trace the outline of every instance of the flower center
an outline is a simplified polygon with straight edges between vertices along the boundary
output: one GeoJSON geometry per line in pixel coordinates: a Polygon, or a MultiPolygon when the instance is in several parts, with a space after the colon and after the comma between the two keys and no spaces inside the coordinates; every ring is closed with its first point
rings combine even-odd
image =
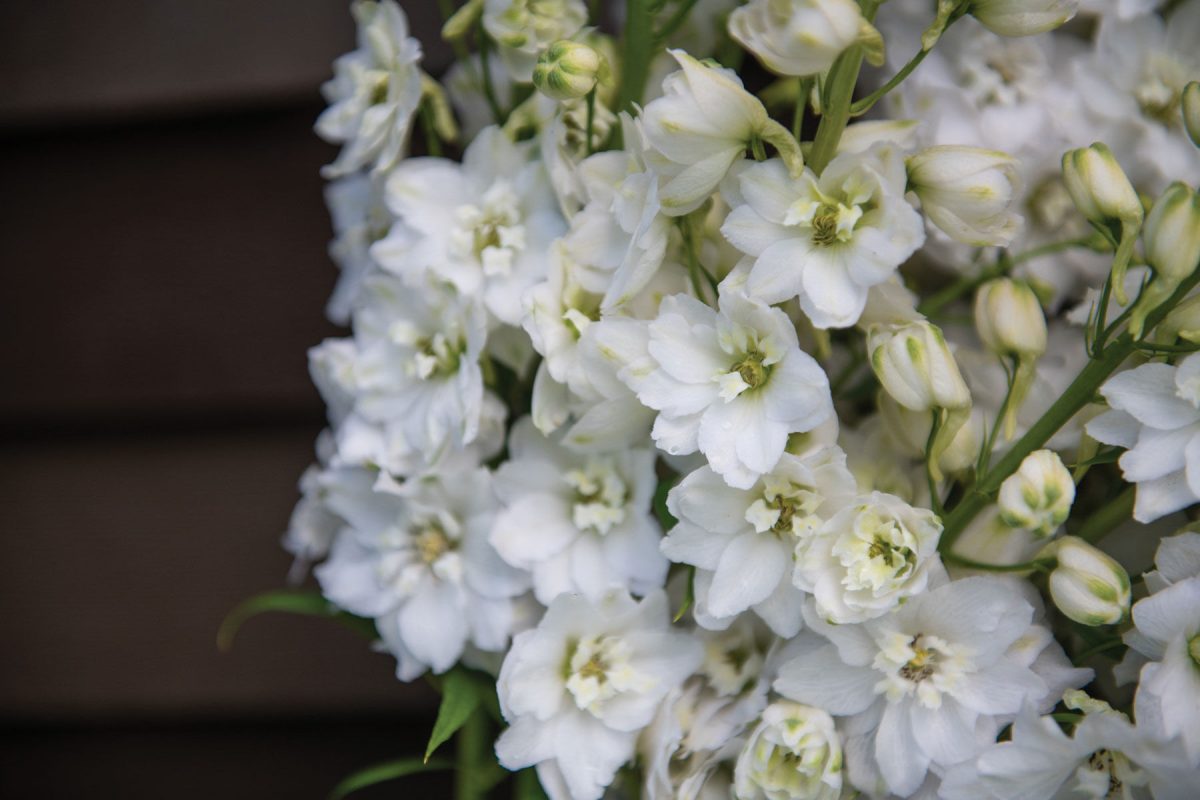
{"type": "Polygon", "coordinates": [[[1074,792],[1094,800],[1116,800],[1127,796],[1126,787],[1137,787],[1144,786],[1149,782],[1145,773],[1134,766],[1122,752],[1105,749],[1100,749],[1090,754],[1087,759],[1075,772],[1077,783],[1074,792]]]}
{"type": "Polygon", "coordinates": [[[459,258],[472,259],[479,263],[485,275],[490,276],[511,274],[514,257],[526,247],[525,230],[522,221],[519,198],[506,181],[497,181],[483,196],[479,205],[465,204],[455,210],[457,226],[450,236],[450,253],[459,258]]]}
{"type": "Polygon", "coordinates": [[[443,332],[439,332],[430,337],[420,337],[414,343],[416,351],[413,361],[415,374],[423,380],[448,377],[458,371],[462,353],[465,348],[458,344],[452,345],[443,332]]]}
{"type": "Polygon", "coordinates": [[[953,645],[937,636],[919,633],[910,637],[902,632],[893,632],[880,641],[880,650],[874,659],[874,667],[885,675],[875,686],[875,692],[886,694],[888,700],[893,702],[913,694],[921,705],[930,709],[940,708],[943,693],[954,690],[966,673],[974,670],[973,663],[961,647],[953,645]]]}
{"type": "Polygon", "coordinates": [[[849,241],[855,226],[863,213],[861,208],[856,205],[847,206],[840,203],[825,203],[814,213],[811,223],[811,241],[818,246],[827,247],[839,242],[849,241]]]}
{"type": "Polygon", "coordinates": [[[719,696],[726,697],[738,695],[752,687],[761,673],[763,658],[752,636],[735,627],[708,637],[705,642],[706,650],[703,672],[710,686],[719,696]]]}
{"type": "Polygon", "coordinates": [[[905,581],[916,568],[917,562],[915,537],[894,519],[881,517],[869,508],[864,508],[855,519],[850,535],[839,538],[833,549],[833,553],[847,570],[842,583],[850,590],[868,590],[877,595],[889,591],[905,581]]]}
{"type": "Polygon", "coordinates": [[[653,684],[653,679],[639,674],[632,667],[630,663],[632,652],[628,644],[621,639],[610,636],[591,636],[569,643],[563,667],[566,688],[571,695],[578,708],[595,712],[601,708],[604,702],[623,692],[630,691],[643,691],[653,684]]]}
{"type": "Polygon", "coordinates": [[[719,379],[721,399],[728,403],[744,392],[755,389],[765,384],[769,377],[772,368],[764,362],[766,355],[756,350],[752,350],[744,354],[743,358],[731,365],[728,372],[721,375],[719,379]]]}
{"type": "Polygon", "coordinates": [[[595,458],[588,461],[582,468],[568,471],[563,478],[574,490],[572,513],[573,524],[581,530],[595,532],[603,536],[626,519],[625,505],[627,496],[626,486],[610,459],[595,458]]]}
{"type": "Polygon", "coordinates": [[[452,549],[454,545],[441,527],[435,522],[429,524],[415,536],[415,547],[421,561],[427,565],[431,565],[452,549]]]}
{"type": "Polygon", "coordinates": [[[809,487],[771,480],[768,475],[762,496],[754,501],[745,513],[745,519],[760,533],[770,532],[780,538],[787,536],[797,538],[807,531],[819,525],[821,521],[814,515],[823,498],[809,487]]]}

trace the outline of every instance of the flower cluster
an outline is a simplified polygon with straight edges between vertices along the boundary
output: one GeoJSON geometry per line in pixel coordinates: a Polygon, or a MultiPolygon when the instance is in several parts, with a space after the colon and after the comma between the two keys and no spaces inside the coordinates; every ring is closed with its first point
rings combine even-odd
{"type": "Polygon", "coordinates": [[[341,277],[328,313],[351,333],[312,348],[309,365],[330,414],[284,543],[338,611],[368,620],[406,682],[430,672],[484,734],[462,737],[460,797],[483,797],[482,776],[531,768],[550,799],[829,800],[844,798],[1191,798],[1200,782],[1200,533],[1177,531],[1200,492],[1200,196],[1200,0],[1169,3],[1050,0],[698,0],[586,4],[581,0],[467,0],[442,29],[461,57],[441,83],[421,70],[421,50],[395,0],[355,0],[359,48],[338,60],[317,132],[342,150],[326,171],[341,277]],[[1156,569],[1132,581],[1125,565],[1146,564],[1157,543],[1156,569]],[[451,694],[487,686],[471,706],[451,694]],[[1076,13],[1088,23],[1059,30],[1076,13]]]}

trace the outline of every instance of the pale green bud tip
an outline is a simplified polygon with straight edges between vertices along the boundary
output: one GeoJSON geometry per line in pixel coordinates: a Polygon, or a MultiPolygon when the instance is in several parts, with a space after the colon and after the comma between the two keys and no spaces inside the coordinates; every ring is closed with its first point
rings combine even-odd
{"type": "Polygon", "coordinates": [[[1194,664],[1200,667],[1200,635],[1197,635],[1190,638],[1187,643],[1188,653],[1194,664]]]}
{"type": "Polygon", "coordinates": [[[539,56],[533,72],[533,83],[544,94],[554,99],[561,100],[577,99],[585,96],[594,89],[598,81],[603,79],[607,70],[607,64],[602,55],[590,46],[569,40],[561,40],[554,43],[539,56]]]}
{"type": "Polygon", "coordinates": [[[1185,184],[1177,182],[1170,185],[1155,202],[1146,220],[1143,233],[1147,260],[1154,269],[1157,276],[1175,286],[1194,272],[1200,259],[1200,196],[1185,184]]]}
{"type": "Polygon", "coordinates": [[[1192,81],[1185,86],[1181,96],[1181,108],[1184,126],[1189,137],[1196,146],[1200,148],[1200,81],[1192,81]]]}
{"type": "Polygon", "coordinates": [[[1123,226],[1138,226],[1143,218],[1143,207],[1134,189],[1109,148],[1098,141],[1088,147],[1071,150],[1064,154],[1062,165],[1064,182],[1071,197],[1079,211],[1090,221],[1098,225],[1106,225],[1116,221],[1123,226]]]}
{"type": "Polygon", "coordinates": [[[1128,574],[1120,564],[1103,552],[1078,537],[1066,536],[1054,544],[1058,562],[1049,579],[1050,592],[1055,604],[1064,615],[1081,624],[1092,626],[1114,624],[1122,620],[1128,612],[1131,599],[1131,590],[1128,574]]]}

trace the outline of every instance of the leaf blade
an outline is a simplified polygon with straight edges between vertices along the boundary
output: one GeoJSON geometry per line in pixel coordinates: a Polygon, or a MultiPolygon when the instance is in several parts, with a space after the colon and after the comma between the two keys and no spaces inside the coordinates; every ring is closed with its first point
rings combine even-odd
{"type": "Polygon", "coordinates": [[[223,620],[217,632],[217,647],[223,652],[228,652],[232,647],[235,638],[242,625],[248,620],[263,613],[278,612],[329,618],[372,639],[378,638],[372,621],[349,614],[336,607],[317,592],[290,590],[274,590],[255,595],[238,604],[223,620]]]}
{"type": "Polygon", "coordinates": [[[444,743],[462,727],[479,706],[482,698],[477,681],[466,671],[459,668],[447,673],[442,683],[442,699],[435,722],[424,757],[427,762],[438,747],[444,743]]]}
{"type": "Polygon", "coordinates": [[[448,761],[443,760],[427,761],[417,757],[411,757],[378,763],[356,771],[339,782],[329,794],[329,800],[341,800],[356,791],[384,782],[401,778],[413,774],[438,770],[450,769],[454,766],[448,761]]]}

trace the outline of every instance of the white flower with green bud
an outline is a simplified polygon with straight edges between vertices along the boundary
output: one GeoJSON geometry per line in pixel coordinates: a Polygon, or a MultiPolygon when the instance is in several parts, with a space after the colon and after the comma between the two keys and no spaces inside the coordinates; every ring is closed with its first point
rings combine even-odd
{"type": "Polygon", "coordinates": [[[602,54],[587,44],[570,40],[561,40],[554,43],[539,56],[532,75],[533,84],[546,96],[560,101],[584,97],[594,90],[599,82],[607,80],[609,69],[607,61],[602,54]]]}
{"type": "Polygon", "coordinates": [[[587,7],[582,0],[483,0],[482,23],[485,30],[497,43],[501,59],[515,81],[526,83],[531,81],[539,54],[557,40],[570,38],[580,31],[587,22],[588,16],[587,7]]]}
{"type": "Polygon", "coordinates": [[[1146,260],[1154,271],[1154,279],[1145,289],[1131,312],[1130,329],[1134,336],[1140,336],[1148,314],[1168,299],[1184,281],[1193,275],[1200,263],[1200,195],[1192,188],[1179,181],[1171,184],[1155,202],[1145,220],[1142,230],[1142,235],[1146,260]]]}
{"type": "Polygon", "coordinates": [[[788,701],[775,701],[764,710],[760,720],[751,732],[737,760],[734,772],[734,797],[738,800],[837,800],[842,796],[843,774],[843,756],[840,738],[831,716],[821,709],[788,701]]]}

